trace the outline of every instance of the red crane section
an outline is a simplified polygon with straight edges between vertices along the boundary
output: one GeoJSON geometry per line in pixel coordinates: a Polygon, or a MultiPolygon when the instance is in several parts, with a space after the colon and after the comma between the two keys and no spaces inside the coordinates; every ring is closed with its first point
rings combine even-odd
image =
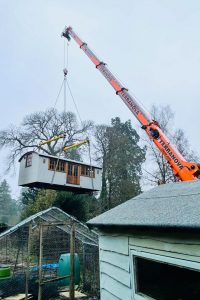
{"type": "Polygon", "coordinates": [[[144,129],[149,137],[160,151],[163,155],[169,164],[172,169],[174,174],[179,180],[186,181],[197,180],[200,173],[199,165],[193,162],[187,162],[178,150],[171,144],[169,140],[159,126],[158,122],[152,119],[150,115],[145,111],[134,97],[130,95],[127,88],[124,87],[109,70],[104,62],[101,61],[89,48],[86,43],[81,40],[73,30],[72,27],[67,27],[61,35],[65,37],[69,40],[73,38],[93,63],[114,89],[116,93],[123,101],[128,107],[142,125],[142,129],[144,129]]]}

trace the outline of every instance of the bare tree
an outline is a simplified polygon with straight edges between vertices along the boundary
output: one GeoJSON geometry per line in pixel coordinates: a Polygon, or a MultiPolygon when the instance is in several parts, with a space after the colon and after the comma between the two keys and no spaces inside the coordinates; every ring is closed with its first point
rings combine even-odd
{"type": "MultiPolygon", "coordinates": [[[[161,106],[157,107],[153,105],[151,111],[152,118],[158,122],[161,128],[178,150],[182,154],[184,158],[190,161],[198,162],[199,160],[198,155],[193,151],[192,151],[188,140],[183,130],[179,128],[177,129],[174,128],[174,114],[169,106],[161,106]]],[[[149,139],[145,139],[148,146],[147,157],[150,158],[147,163],[150,166],[144,167],[144,178],[153,185],[162,184],[173,182],[177,181],[177,179],[174,175],[171,168],[168,164],[166,160],[160,151],[158,151],[153,142],[152,143],[149,139]]]]}
{"type": "Polygon", "coordinates": [[[15,160],[25,152],[33,149],[40,150],[47,154],[52,155],[57,155],[60,151],[60,142],[57,140],[53,142],[49,143],[44,146],[40,146],[39,142],[43,140],[47,140],[59,135],[63,134],[67,135],[65,139],[62,146],[66,146],[82,138],[85,138],[88,131],[92,126],[92,121],[86,121],[80,126],[77,121],[76,115],[72,112],[60,113],[54,109],[50,109],[43,112],[36,112],[25,117],[22,123],[19,127],[12,125],[8,128],[4,130],[0,130],[0,149],[6,148],[9,149],[8,160],[8,171],[13,164],[14,164],[15,160]]]}

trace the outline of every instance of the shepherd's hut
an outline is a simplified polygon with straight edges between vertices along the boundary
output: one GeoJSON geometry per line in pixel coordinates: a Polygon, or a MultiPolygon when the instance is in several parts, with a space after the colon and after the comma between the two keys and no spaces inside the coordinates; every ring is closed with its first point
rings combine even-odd
{"type": "Polygon", "coordinates": [[[19,160],[20,164],[19,178],[18,185],[26,187],[47,188],[51,189],[60,190],[71,191],[75,193],[88,193],[101,190],[101,179],[102,169],[97,166],[90,165],[80,162],[64,158],[59,158],[55,156],[37,153],[37,152],[32,151],[24,154],[19,160]]]}
{"type": "Polygon", "coordinates": [[[100,263],[100,282],[101,300],[144,300],[148,299],[163,300],[195,300],[200,299],[200,181],[185,182],[162,185],[140,195],[112,209],[93,219],[88,222],[89,226],[98,229],[99,233],[100,263]]]}

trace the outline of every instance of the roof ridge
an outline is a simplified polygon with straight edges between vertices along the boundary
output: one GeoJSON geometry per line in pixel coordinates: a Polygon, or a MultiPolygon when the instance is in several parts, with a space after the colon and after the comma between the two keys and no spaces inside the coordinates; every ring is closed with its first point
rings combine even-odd
{"type": "MultiPolygon", "coordinates": [[[[154,199],[168,198],[172,198],[172,197],[174,198],[182,196],[182,197],[189,196],[200,195],[200,192],[196,193],[188,194],[184,194],[172,195],[156,196],[157,197],[153,196],[154,197],[156,198],[154,199]]],[[[134,200],[147,199],[152,199],[152,196],[150,197],[142,197],[143,194],[141,194],[137,196],[137,199],[133,198],[129,200],[133,200],[136,199],[134,200]]]]}

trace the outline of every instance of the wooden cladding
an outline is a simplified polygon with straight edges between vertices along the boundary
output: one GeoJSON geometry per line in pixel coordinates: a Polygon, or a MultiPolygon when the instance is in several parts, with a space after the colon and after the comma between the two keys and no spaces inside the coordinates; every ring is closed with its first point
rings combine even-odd
{"type": "Polygon", "coordinates": [[[68,163],[67,181],[67,183],[79,185],[80,183],[80,166],[77,164],[72,163],[68,163]]]}

